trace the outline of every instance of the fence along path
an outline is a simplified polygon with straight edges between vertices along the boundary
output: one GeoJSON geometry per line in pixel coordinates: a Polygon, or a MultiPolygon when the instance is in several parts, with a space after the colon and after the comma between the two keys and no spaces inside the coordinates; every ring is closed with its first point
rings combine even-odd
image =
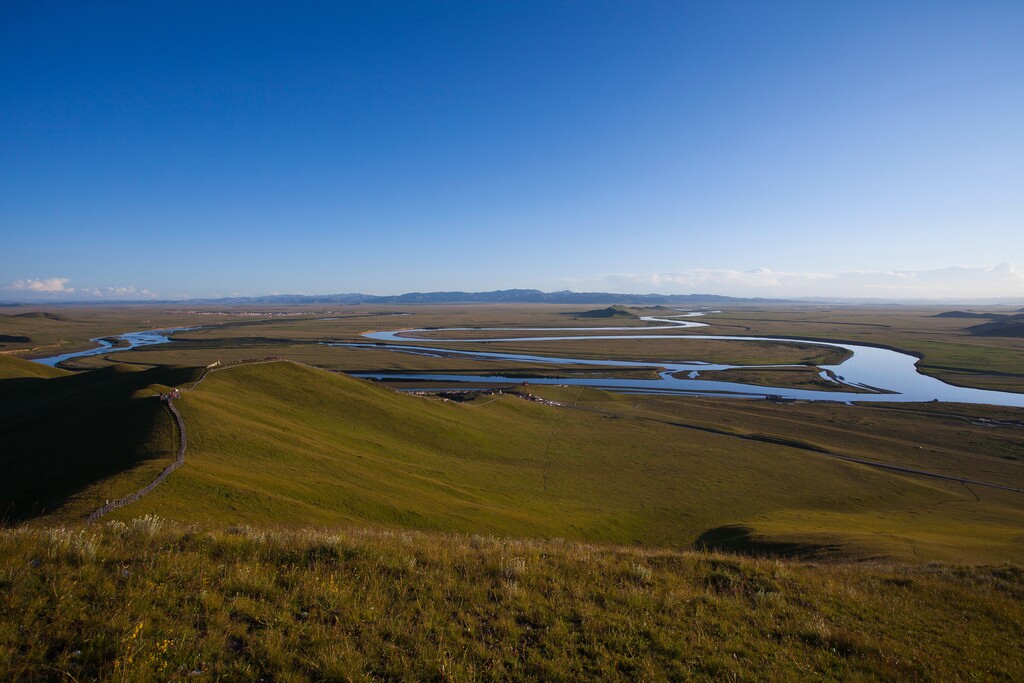
{"type": "Polygon", "coordinates": [[[166,404],[175,420],[179,435],[179,447],[175,461],[169,465],[148,485],[122,498],[109,501],[89,515],[87,523],[95,522],[107,513],[136,501],[150,492],[167,478],[170,474],[184,463],[184,457],[187,445],[187,436],[183,420],[172,399],[167,399],[166,404]]]}

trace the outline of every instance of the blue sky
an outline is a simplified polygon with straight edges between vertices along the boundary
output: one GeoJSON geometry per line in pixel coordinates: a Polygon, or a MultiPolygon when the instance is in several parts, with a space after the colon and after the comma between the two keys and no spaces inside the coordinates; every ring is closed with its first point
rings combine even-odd
{"type": "Polygon", "coordinates": [[[0,9],[0,299],[172,298],[237,294],[484,290],[510,287],[781,296],[1023,296],[1024,236],[1024,2],[555,2],[3,3],[0,9]]]}

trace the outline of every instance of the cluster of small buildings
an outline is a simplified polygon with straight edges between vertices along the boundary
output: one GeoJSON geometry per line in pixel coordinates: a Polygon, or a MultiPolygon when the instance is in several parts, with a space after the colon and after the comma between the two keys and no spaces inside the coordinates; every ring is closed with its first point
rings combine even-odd
{"type": "Polygon", "coordinates": [[[338,315],[346,313],[353,314],[353,311],[338,311],[334,310],[308,311],[256,311],[234,310],[179,310],[171,310],[172,313],[184,315],[209,316],[252,317],[290,317],[334,315],[338,315]]]}
{"type": "Polygon", "coordinates": [[[525,400],[540,403],[545,405],[558,407],[562,405],[561,403],[543,398],[526,392],[521,393],[519,392],[510,392],[510,395],[517,396],[525,400]]]}

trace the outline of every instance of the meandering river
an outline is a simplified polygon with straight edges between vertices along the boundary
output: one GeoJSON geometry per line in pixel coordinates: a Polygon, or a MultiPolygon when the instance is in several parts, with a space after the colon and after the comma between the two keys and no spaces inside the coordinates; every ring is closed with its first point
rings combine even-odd
{"type": "MultiPolygon", "coordinates": [[[[676,316],[651,316],[640,318],[645,322],[658,324],[645,327],[541,328],[466,328],[416,329],[364,333],[374,344],[336,344],[342,346],[382,349],[406,353],[461,356],[496,361],[511,361],[558,365],[597,366],[636,369],[662,368],[657,379],[621,379],[589,377],[554,378],[528,378],[531,384],[581,385],[623,392],[762,398],[772,396],[801,400],[824,401],[922,402],[937,401],[1024,407],[1024,394],[953,386],[918,371],[915,356],[890,349],[849,343],[789,338],[692,334],[644,334],[652,330],[706,327],[705,323],[677,318],[703,315],[692,312],[676,316]],[[659,339],[753,341],[824,346],[848,350],[852,355],[839,364],[820,366],[823,378],[833,380],[861,391],[816,390],[766,386],[700,379],[700,372],[746,368],[796,367],[787,365],[736,366],[692,361],[626,361],[610,359],[597,360],[512,353],[448,349],[433,345],[446,342],[470,343],[511,342],[515,343],[613,340],[659,339]],[[622,331],[630,334],[550,336],[499,336],[471,339],[453,337],[438,339],[437,333],[467,331],[526,332],[563,331],[594,332],[622,331]],[[415,346],[399,343],[417,339],[430,342],[432,346],[415,346]],[[429,332],[432,336],[426,340],[422,335],[429,332]]],[[[387,380],[421,380],[463,384],[517,382],[523,378],[458,374],[411,373],[362,373],[358,376],[387,380]]]]}
{"type": "MultiPolygon", "coordinates": [[[[542,364],[631,369],[661,368],[657,379],[587,377],[528,378],[531,384],[579,385],[629,393],[668,394],[761,398],[773,396],[791,399],[818,401],[926,402],[937,401],[1024,407],[1024,394],[953,386],[918,371],[916,357],[895,350],[857,344],[789,338],[693,334],[649,334],[652,330],[705,328],[708,324],[684,319],[705,315],[694,311],[674,316],[648,316],[640,319],[651,324],[644,327],[445,328],[366,332],[367,343],[326,343],[330,346],[373,349],[432,356],[457,356],[489,361],[506,361],[542,364]],[[852,355],[839,364],[820,366],[822,377],[860,391],[796,389],[700,379],[702,372],[743,368],[756,369],[801,366],[781,365],[742,366],[671,360],[628,361],[609,359],[586,359],[488,351],[472,351],[444,348],[445,341],[463,344],[510,342],[514,343],[615,340],[658,339],[753,341],[824,346],[847,350],[852,355]],[[534,336],[497,336],[475,339],[423,337],[427,332],[433,335],[462,331],[509,332],[602,332],[598,335],[534,336]],[[432,344],[421,346],[406,343],[417,340],[432,344]]],[[[53,366],[67,359],[130,350],[138,347],[172,342],[170,334],[197,328],[181,327],[127,333],[115,336],[128,345],[116,347],[105,338],[92,339],[99,347],[35,360],[53,366]]],[[[444,382],[447,387],[522,382],[523,377],[408,372],[404,373],[353,373],[357,376],[383,380],[412,380],[444,382]]]]}

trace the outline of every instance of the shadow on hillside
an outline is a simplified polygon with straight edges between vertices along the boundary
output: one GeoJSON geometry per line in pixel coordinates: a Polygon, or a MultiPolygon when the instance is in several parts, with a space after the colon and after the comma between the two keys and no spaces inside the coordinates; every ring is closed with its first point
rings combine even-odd
{"type": "Polygon", "coordinates": [[[116,366],[67,376],[50,378],[15,378],[0,380],[0,467],[5,475],[0,480],[0,516],[5,524],[22,521],[59,509],[72,497],[91,485],[148,459],[173,457],[175,444],[171,419],[157,398],[134,397],[136,393],[153,385],[179,385],[197,376],[195,368],[167,367],[138,371],[116,366]]]}
{"type": "Polygon", "coordinates": [[[757,535],[752,528],[742,525],[727,525],[707,530],[694,542],[696,549],[731,553],[759,557],[780,557],[794,559],[813,559],[817,560],[843,557],[846,551],[840,544],[780,541],[757,535]]]}

